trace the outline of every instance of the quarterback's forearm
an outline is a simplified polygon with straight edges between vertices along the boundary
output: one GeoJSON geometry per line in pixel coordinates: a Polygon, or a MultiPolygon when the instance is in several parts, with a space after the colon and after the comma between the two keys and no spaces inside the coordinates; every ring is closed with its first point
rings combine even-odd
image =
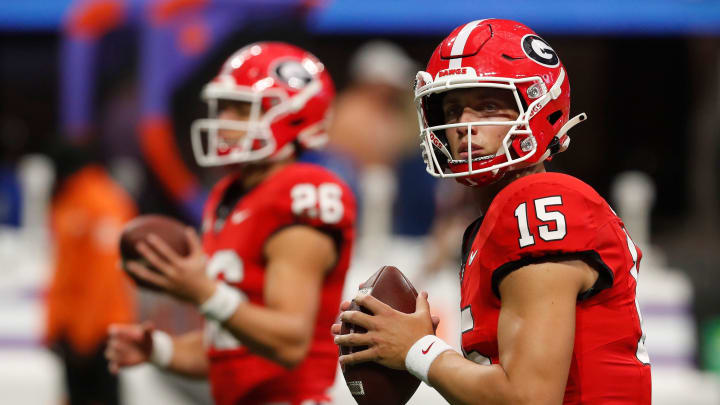
{"type": "Polygon", "coordinates": [[[585,289],[583,282],[587,274],[581,261],[558,263],[541,263],[522,267],[506,277],[500,285],[500,292],[503,299],[498,321],[498,343],[500,364],[488,366],[477,364],[462,357],[457,353],[445,352],[432,363],[428,375],[433,386],[454,404],[523,404],[558,405],[562,403],[571,362],[575,333],[575,310],[577,294],[585,289]]]}
{"type": "Polygon", "coordinates": [[[314,323],[307,324],[299,314],[289,313],[249,303],[243,303],[223,326],[253,352],[289,368],[293,367],[303,360],[309,347],[314,323]]]}
{"type": "Polygon", "coordinates": [[[553,392],[538,387],[537,381],[527,381],[525,377],[513,379],[511,374],[499,364],[489,365],[480,365],[462,357],[458,352],[448,351],[439,356],[431,365],[428,375],[431,385],[449,402],[454,405],[470,405],[474,404],[493,405],[504,405],[508,404],[519,405],[531,404],[536,405],[559,405],[563,402],[551,393],[553,392]]]}
{"type": "Polygon", "coordinates": [[[180,335],[172,338],[173,344],[173,355],[170,363],[167,368],[168,371],[178,374],[194,378],[204,378],[208,376],[209,362],[203,342],[203,332],[199,330],[180,335]]]}
{"type": "Polygon", "coordinates": [[[435,359],[431,365],[428,374],[429,381],[436,390],[449,402],[454,405],[461,405],[484,404],[490,405],[499,404],[522,404],[505,371],[500,365],[480,365],[464,358],[455,351],[447,351],[435,359]]]}

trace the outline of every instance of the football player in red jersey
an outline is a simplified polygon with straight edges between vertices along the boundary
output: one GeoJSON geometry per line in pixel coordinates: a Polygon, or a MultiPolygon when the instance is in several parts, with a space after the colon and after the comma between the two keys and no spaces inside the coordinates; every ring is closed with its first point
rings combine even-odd
{"type": "Polygon", "coordinates": [[[129,271],[178,298],[196,304],[206,318],[206,331],[172,337],[147,325],[114,325],[107,353],[113,369],[149,361],[178,374],[209,377],[216,405],[281,403],[291,405],[326,403],[329,399],[326,392],[334,382],[338,353],[328,329],[335,319],[354,238],[355,204],[351,191],[339,178],[319,166],[295,162],[301,149],[318,146],[324,141],[326,116],[334,94],[333,84],[323,64],[308,52],[288,44],[267,42],[251,44],[237,51],[226,61],[217,77],[205,86],[202,95],[209,105],[210,118],[196,121],[192,128],[193,149],[200,166],[228,165],[231,172],[214,187],[205,208],[202,239],[191,229],[186,230],[191,254],[181,258],[160,239],[151,235],[137,246],[149,263],[160,271],[154,272],[137,261],[126,264],[129,271]]]}
{"type": "MultiPolygon", "coordinates": [[[[421,130],[422,151],[431,175],[451,178],[476,188],[482,216],[470,225],[464,235],[460,275],[462,356],[434,335],[426,292],[419,295],[415,314],[402,314],[366,294],[355,299],[375,315],[348,310],[349,304],[343,302],[341,319],[367,328],[368,333],[336,336],[336,344],[368,347],[368,349],[339,358],[344,365],[371,360],[392,368],[404,368],[437,389],[451,404],[651,404],[650,366],[636,296],[638,269],[641,254],[608,204],[590,186],[571,176],[546,172],[543,162],[569,147],[568,130],[586,117],[582,114],[570,119],[570,88],[567,74],[555,51],[531,29],[514,21],[491,19],[470,22],[455,29],[435,50],[425,71],[418,73],[415,91],[421,130]]],[[[339,325],[333,325],[333,333],[339,333],[339,325]]]]}

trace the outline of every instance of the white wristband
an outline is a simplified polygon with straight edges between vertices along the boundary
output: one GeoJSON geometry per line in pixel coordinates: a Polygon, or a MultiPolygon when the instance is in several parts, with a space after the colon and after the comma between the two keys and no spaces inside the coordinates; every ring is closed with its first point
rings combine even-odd
{"type": "Polygon", "coordinates": [[[415,342],[406,355],[405,364],[407,370],[417,378],[429,385],[428,376],[429,369],[433,361],[442,353],[449,350],[455,350],[441,339],[434,335],[426,335],[415,342]]]}
{"type": "Polygon", "coordinates": [[[206,317],[221,322],[225,321],[233,315],[240,303],[247,301],[247,297],[239,290],[226,284],[223,282],[219,282],[213,295],[200,305],[199,310],[206,317]]]}
{"type": "Polygon", "coordinates": [[[151,333],[152,341],[152,349],[149,361],[153,364],[161,368],[167,368],[170,364],[172,360],[174,349],[174,344],[172,338],[166,333],[160,330],[156,330],[151,333]]]}

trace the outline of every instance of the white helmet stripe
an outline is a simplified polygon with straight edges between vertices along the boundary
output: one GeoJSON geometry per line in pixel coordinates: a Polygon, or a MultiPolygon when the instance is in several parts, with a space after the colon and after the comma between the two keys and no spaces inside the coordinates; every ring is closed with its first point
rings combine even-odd
{"type": "MultiPolygon", "coordinates": [[[[473,29],[478,25],[485,20],[476,20],[466,24],[460,31],[455,39],[451,52],[451,57],[462,55],[468,38],[473,29]]],[[[451,58],[449,64],[449,68],[452,69],[460,68],[461,66],[462,58],[451,58]]]]}

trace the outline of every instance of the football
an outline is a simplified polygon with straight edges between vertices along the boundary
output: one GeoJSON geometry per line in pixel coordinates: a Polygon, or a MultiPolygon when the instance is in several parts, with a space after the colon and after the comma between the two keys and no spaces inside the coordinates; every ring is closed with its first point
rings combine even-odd
{"type": "MultiPolygon", "coordinates": [[[[186,225],[168,216],[150,214],[139,216],[128,222],[125,226],[121,235],[119,247],[124,269],[124,262],[133,260],[145,262],[145,260],[135,247],[137,243],[145,239],[148,234],[152,233],[156,235],[164,241],[180,255],[184,256],[188,255],[190,250],[184,233],[186,225]]],[[[158,288],[151,284],[139,279],[129,272],[127,273],[139,287],[154,290],[158,290],[158,288]]]]}
{"type": "MultiPolygon", "coordinates": [[[[407,371],[390,369],[374,362],[367,362],[354,365],[343,366],[342,370],[347,385],[353,397],[359,405],[403,405],[412,397],[421,382],[407,371]]],[[[369,294],[399,311],[407,313],[415,312],[417,293],[415,289],[401,271],[392,266],[384,266],[361,285],[358,291],[369,294]]],[[[344,322],[341,326],[341,334],[356,333],[365,333],[366,329],[344,322]]],[[[346,347],[340,346],[340,352],[344,355],[365,349],[365,347],[346,347]]],[[[358,307],[353,301],[351,309],[370,313],[367,309],[358,307]]]]}

